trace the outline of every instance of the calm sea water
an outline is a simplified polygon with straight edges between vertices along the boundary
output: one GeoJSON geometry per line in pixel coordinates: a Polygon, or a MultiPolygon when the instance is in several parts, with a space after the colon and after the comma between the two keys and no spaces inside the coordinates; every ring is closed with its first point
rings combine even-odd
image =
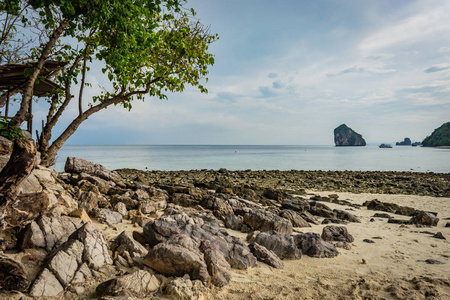
{"type": "Polygon", "coordinates": [[[63,171],[66,158],[70,156],[77,157],[103,165],[109,169],[130,168],[145,170],[170,170],[213,169],[225,168],[231,170],[244,170],[248,169],[257,170],[325,170],[384,171],[404,171],[450,173],[450,149],[443,149],[403,146],[399,146],[388,149],[381,149],[377,146],[355,147],[311,146],[273,146],[213,145],[160,145],[78,146],[65,146],[60,150],[54,168],[58,171],[63,171]]]}

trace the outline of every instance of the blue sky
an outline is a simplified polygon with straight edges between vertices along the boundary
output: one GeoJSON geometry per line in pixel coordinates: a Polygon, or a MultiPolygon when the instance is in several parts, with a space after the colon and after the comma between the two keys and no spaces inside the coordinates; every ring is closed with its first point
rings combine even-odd
{"type": "MultiPolygon", "coordinates": [[[[413,1],[392,0],[388,1],[354,1],[234,0],[197,0],[187,3],[198,11],[197,17],[221,38],[211,46],[211,52],[215,54],[216,63],[211,69],[207,86],[209,92],[206,96],[191,88],[180,94],[168,94],[169,100],[148,99],[144,102],[136,102],[131,113],[116,106],[91,116],[66,143],[71,144],[282,144],[333,145],[333,129],[343,123],[360,133],[370,143],[402,141],[405,136],[419,142],[443,123],[450,121],[450,1],[425,0],[413,1]]],[[[94,86],[86,92],[86,99],[99,92],[100,74],[93,73],[88,78],[94,86]]],[[[36,128],[45,114],[44,109],[37,105],[34,111],[36,128]]],[[[75,116],[77,107],[70,107],[67,121],[75,116]]]]}

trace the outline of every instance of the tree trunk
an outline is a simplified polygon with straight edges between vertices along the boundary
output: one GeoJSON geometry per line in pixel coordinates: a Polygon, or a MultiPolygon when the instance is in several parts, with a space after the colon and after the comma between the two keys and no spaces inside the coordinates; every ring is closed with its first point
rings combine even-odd
{"type": "Polygon", "coordinates": [[[17,198],[21,184],[28,176],[36,165],[36,146],[33,140],[29,140],[24,138],[20,138],[15,141],[10,159],[0,173],[0,216],[4,214],[6,206],[7,206],[17,198]]]}

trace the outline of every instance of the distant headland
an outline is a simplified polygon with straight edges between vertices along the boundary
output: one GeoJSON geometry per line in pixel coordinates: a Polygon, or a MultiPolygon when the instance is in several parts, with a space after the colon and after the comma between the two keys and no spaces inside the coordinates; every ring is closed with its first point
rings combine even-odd
{"type": "Polygon", "coordinates": [[[450,146],[450,122],[447,122],[438,128],[434,130],[432,134],[424,139],[422,143],[424,147],[446,147],[450,146]]]}
{"type": "Polygon", "coordinates": [[[366,143],[362,135],[356,132],[355,131],[344,124],[343,124],[338,127],[334,129],[334,141],[336,146],[366,146],[366,143]]]}

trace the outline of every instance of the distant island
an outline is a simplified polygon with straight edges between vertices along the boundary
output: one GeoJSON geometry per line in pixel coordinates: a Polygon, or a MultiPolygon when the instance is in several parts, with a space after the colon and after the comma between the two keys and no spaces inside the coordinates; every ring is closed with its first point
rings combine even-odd
{"type": "Polygon", "coordinates": [[[358,133],[353,130],[346,125],[344,124],[343,124],[338,127],[334,129],[334,141],[336,146],[366,146],[366,143],[361,134],[358,133]]]}
{"type": "Polygon", "coordinates": [[[396,146],[411,146],[412,144],[411,139],[407,137],[403,139],[405,140],[401,142],[396,142],[396,146]]]}
{"type": "Polygon", "coordinates": [[[422,143],[424,147],[435,147],[446,146],[450,146],[450,122],[447,122],[438,128],[434,130],[432,134],[424,139],[422,143]]]}

